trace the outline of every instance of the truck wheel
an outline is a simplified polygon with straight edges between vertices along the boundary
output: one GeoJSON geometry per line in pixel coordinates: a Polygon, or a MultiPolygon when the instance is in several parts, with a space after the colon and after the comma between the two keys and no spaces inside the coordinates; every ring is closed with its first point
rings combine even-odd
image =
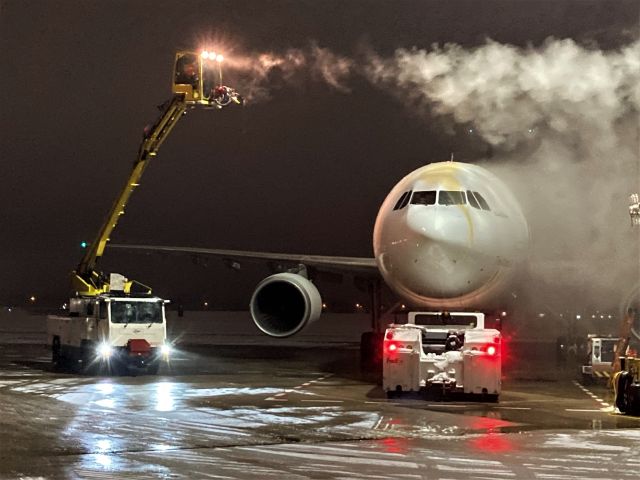
{"type": "Polygon", "coordinates": [[[619,411],[625,415],[628,411],[630,406],[628,396],[628,387],[631,382],[631,378],[628,372],[624,371],[619,373],[617,380],[616,387],[616,393],[615,404],[619,411]]]}
{"type": "Polygon", "coordinates": [[[634,382],[630,379],[629,383],[627,387],[627,394],[626,398],[628,403],[628,412],[632,415],[636,416],[640,415],[640,385],[634,382]]]}
{"type": "Polygon", "coordinates": [[[158,361],[154,361],[148,365],[146,370],[148,375],[157,375],[160,367],[160,362],[158,361]]]}
{"type": "Polygon", "coordinates": [[[62,357],[61,356],[61,350],[60,341],[59,337],[55,336],[52,341],[52,359],[51,361],[54,366],[59,366],[61,362],[62,357]]]}
{"type": "Polygon", "coordinates": [[[81,351],[81,370],[80,368],[82,374],[92,376],[98,374],[99,368],[98,363],[94,361],[91,357],[92,357],[91,353],[92,351],[87,349],[83,347],[81,351]]]}

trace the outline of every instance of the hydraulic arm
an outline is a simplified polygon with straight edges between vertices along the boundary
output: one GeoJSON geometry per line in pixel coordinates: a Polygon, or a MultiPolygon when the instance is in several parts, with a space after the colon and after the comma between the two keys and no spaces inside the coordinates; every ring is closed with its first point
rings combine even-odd
{"type": "MultiPolygon", "coordinates": [[[[221,79],[220,68],[221,56],[217,57],[216,63],[211,64],[209,53],[198,54],[193,52],[178,52],[174,68],[173,87],[173,97],[160,107],[161,114],[153,125],[145,129],[145,134],[130,174],[115,200],[95,239],[88,247],[72,277],[72,293],[85,296],[94,296],[110,290],[107,277],[96,268],[98,260],[103,254],[107,243],[120,217],[124,212],[131,195],[136,187],[140,185],[140,180],[149,162],[157,153],[160,147],[187,109],[197,106],[213,107],[219,109],[233,103],[242,104],[243,100],[235,90],[229,87],[203,80],[214,78],[213,66],[217,68],[218,75],[221,79]]],[[[124,292],[130,292],[134,284],[141,286],[144,293],[151,293],[151,289],[137,282],[127,282],[124,292]]]]}

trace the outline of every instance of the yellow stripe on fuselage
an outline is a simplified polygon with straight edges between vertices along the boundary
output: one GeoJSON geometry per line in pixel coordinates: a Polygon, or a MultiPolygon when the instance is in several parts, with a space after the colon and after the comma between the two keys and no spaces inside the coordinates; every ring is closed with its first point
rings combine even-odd
{"type": "MultiPolygon", "coordinates": [[[[466,187],[462,185],[458,179],[458,173],[464,169],[465,164],[454,162],[444,162],[437,164],[432,164],[434,168],[428,168],[420,175],[419,180],[429,184],[435,184],[438,190],[466,191],[466,187]]],[[[468,205],[463,205],[455,205],[461,210],[467,221],[468,227],[468,243],[470,247],[474,244],[474,228],[468,205]]]]}

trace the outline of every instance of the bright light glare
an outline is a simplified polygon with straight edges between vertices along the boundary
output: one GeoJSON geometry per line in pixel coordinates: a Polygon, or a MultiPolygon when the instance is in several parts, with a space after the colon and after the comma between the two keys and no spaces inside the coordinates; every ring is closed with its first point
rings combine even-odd
{"type": "Polygon", "coordinates": [[[106,394],[108,394],[106,395],[113,393],[114,389],[113,384],[109,383],[98,383],[95,388],[101,393],[106,394]]]}
{"type": "Polygon", "coordinates": [[[206,50],[201,53],[201,57],[204,59],[208,59],[210,55],[210,53],[206,50]]]}
{"type": "Polygon", "coordinates": [[[157,385],[156,408],[157,411],[171,411],[175,409],[174,402],[173,392],[174,386],[172,383],[160,383],[157,385]]]}
{"type": "Polygon", "coordinates": [[[99,345],[98,350],[99,355],[105,358],[109,358],[112,354],[112,348],[109,344],[105,343],[103,343],[99,345]]]}
{"type": "Polygon", "coordinates": [[[172,353],[172,349],[170,345],[166,344],[163,344],[161,347],[161,353],[166,356],[168,356],[172,353]]]}
{"type": "Polygon", "coordinates": [[[224,60],[224,56],[220,54],[215,57],[217,62],[222,62],[224,60]]]}

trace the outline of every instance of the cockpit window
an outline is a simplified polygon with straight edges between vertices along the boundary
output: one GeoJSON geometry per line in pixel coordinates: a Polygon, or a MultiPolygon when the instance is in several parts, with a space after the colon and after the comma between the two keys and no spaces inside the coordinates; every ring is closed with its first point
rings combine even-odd
{"type": "Polygon", "coordinates": [[[477,192],[473,192],[473,194],[479,203],[482,209],[488,211],[490,211],[491,210],[488,204],[484,198],[477,192]]]}
{"type": "Polygon", "coordinates": [[[409,192],[404,192],[400,198],[398,200],[393,209],[394,211],[400,209],[406,197],[408,196],[409,192]]]}
{"type": "Polygon", "coordinates": [[[436,202],[436,191],[418,191],[413,193],[411,200],[411,204],[420,205],[434,205],[436,202]]]}
{"type": "Polygon", "coordinates": [[[404,208],[409,202],[411,195],[412,191],[408,191],[403,194],[395,205],[394,210],[399,210],[404,208]]]}
{"type": "Polygon", "coordinates": [[[481,209],[480,205],[471,191],[466,191],[469,204],[474,208],[479,209],[481,209]]]}
{"type": "Polygon", "coordinates": [[[439,205],[461,205],[466,204],[465,192],[460,191],[448,191],[443,190],[439,191],[438,202],[439,205]]]}

